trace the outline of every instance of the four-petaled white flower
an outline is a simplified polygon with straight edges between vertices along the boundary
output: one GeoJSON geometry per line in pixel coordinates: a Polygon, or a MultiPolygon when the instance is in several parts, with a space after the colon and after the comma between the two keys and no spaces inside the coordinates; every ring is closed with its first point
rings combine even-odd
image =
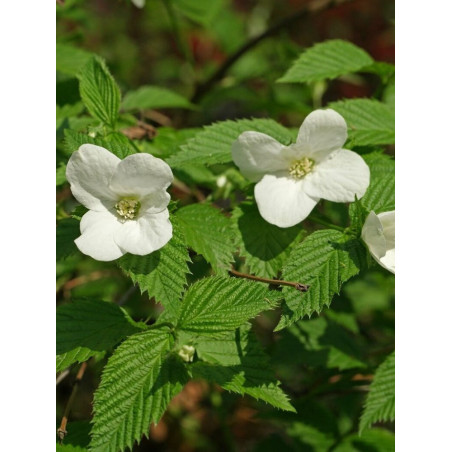
{"type": "Polygon", "coordinates": [[[347,138],[347,126],[343,117],[331,109],[315,111],[308,115],[299,130],[296,143],[285,146],[266,134],[250,131],[242,133],[232,145],[232,159],[246,178],[257,182],[254,192],[260,214],[267,222],[283,228],[293,226],[306,218],[321,198],[336,202],[351,202],[363,196],[369,184],[370,172],[366,163],[358,154],[342,148],[347,138]]]}
{"type": "Polygon", "coordinates": [[[80,226],[81,236],[74,241],[81,252],[101,261],[110,261],[118,258],[127,253],[139,255],[146,255],[164,246],[172,236],[172,228],[167,207],[171,196],[165,191],[173,180],[173,174],[169,166],[162,160],[145,153],[131,155],[122,160],[104,148],[89,144],[85,144],[72,154],[67,165],[66,175],[75,198],[90,210],[82,217],[80,226]]]}
{"type": "Polygon", "coordinates": [[[374,211],[371,211],[363,225],[361,237],[366,244],[373,258],[383,267],[395,274],[395,211],[384,212],[377,215],[374,211]]]}

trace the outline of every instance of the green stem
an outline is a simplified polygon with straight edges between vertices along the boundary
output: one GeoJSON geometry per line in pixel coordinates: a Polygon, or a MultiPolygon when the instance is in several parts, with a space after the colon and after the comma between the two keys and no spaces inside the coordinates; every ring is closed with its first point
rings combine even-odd
{"type": "Polygon", "coordinates": [[[191,66],[193,69],[194,63],[193,56],[190,51],[184,40],[183,40],[179,24],[176,13],[174,9],[172,0],[161,0],[168,14],[175,38],[178,47],[181,52],[186,60],[191,66]]]}
{"type": "Polygon", "coordinates": [[[331,229],[337,230],[342,232],[346,229],[345,228],[333,224],[315,215],[311,214],[312,215],[309,215],[308,219],[314,222],[325,226],[331,229]]]}

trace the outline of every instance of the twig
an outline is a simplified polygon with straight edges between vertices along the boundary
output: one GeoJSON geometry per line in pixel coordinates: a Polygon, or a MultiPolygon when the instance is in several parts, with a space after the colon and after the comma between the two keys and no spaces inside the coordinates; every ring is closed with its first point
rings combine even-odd
{"type": "Polygon", "coordinates": [[[275,285],[287,286],[292,287],[299,291],[303,293],[308,291],[309,285],[302,284],[297,282],[286,281],[282,280],[270,279],[260,277],[239,272],[233,269],[228,271],[233,275],[237,277],[243,278],[275,285]]]}
{"type": "Polygon", "coordinates": [[[88,361],[84,361],[81,365],[75,379],[74,385],[69,399],[66,406],[60,426],[57,431],[58,436],[60,444],[61,444],[63,440],[67,433],[66,428],[70,411],[72,407],[73,402],[75,398],[79,384],[86,370],[88,361]]]}
{"type": "Polygon", "coordinates": [[[283,19],[262,33],[258,35],[246,43],[224,61],[224,63],[203,83],[199,84],[196,88],[191,100],[194,103],[198,102],[211,88],[212,86],[223,78],[231,66],[245,54],[263,40],[290,26],[297,21],[309,17],[310,15],[351,0],[315,0],[304,7],[304,8],[292,15],[283,19]]]}
{"type": "Polygon", "coordinates": [[[57,376],[56,381],[56,386],[64,380],[70,372],[70,368],[68,368],[64,370],[57,376]]]}

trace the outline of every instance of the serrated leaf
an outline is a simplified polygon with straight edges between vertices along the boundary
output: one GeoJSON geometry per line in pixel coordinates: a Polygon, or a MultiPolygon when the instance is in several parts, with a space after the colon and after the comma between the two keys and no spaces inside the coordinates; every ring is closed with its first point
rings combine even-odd
{"type": "Polygon", "coordinates": [[[165,308],[173,313],[176,312],[180,304],[180,298],[186,284],[186,276],[189,272],[188,263],[191,262],[187,249],[184,243],[182,234],[177,222],[172,217],[173,231],[173,236],[169,242],[162,248],[146,256],[140,256],[127,254],[118,260],[118,264],[127,275],[131,278],[133,282],[138,284],[142,293],[147,291],[150,297],[155,297],[156,301],[161,302],[165,308]]]}
{"type": "Polygon", "coordinates": [[[283,278],[288,281],[293,281],[310,285],[308,292],[302,294],[292,288],[284,287],[283,292],[286,301],[282,306],[282,317],[275,330],[280,330],[290,325],[304,316],[310,316],[315,312],[320,312],[324,307],[328,307],[331,302],[333,295],[339,293],[341,284],[359,272],[361,267],[365,267],[366,257],[366,250],[359,240],[348,237],[338,231],[326,229],[314,232],[294,248],[289,257],[283,270],[283,278]]]}
{"type": "Polygon", "coordinates": [[[128,336],[142,330],[144,326],[133,321],[123,309],[113,303],[93,300],[82,300],[63,305],[57,308],[56,315],[56,335],[57,371],[61,370],[74,362],[81,362],[100,352],[112,349],[115,345],[128,336]]]}
{"type": "Polygon", "coordinates": [[[209,25],[213,22],[214,19],[220,11],[223,4],[223,0],[173,0],[176,8],[183,14],[190,19],[204,26],[209,25]]]}
{"type": "Polygon", "coordinates": [[[302,83],[335,78],[339,76],[358,71],[372,64],[374,61],[370,55],[362,49],[349,42],[341,40],[329,40],[315,45],[302,53],[289,69],[277,82],[293,82],[302,83]]]}
{"type": "Polygon", "coordinates": [[[235,239],[240,250],[240,255],[246,257],[246,264],[250,267],[250,272],[263,277],[272,278],[277,276],[286,260],[293,245],[299,241],[303,233],[299,226],[295,226],[288,228],[280,228],[265,221],[261,216],[254,202],[244,202],[235,208],[232,214],[232,218],[234,226],[237,230],[235,239]]]}
{"type": "Polygon", "coordinates": [[[143,434],[148,438],[150,422],[157,423],[163,414],[171,399],[182,390],[183,386],[188,381],[188,375],[182,362],[179,358],[168,355],[174,340],[167,330],[150,330],[130,337],[119,346],[108,362],[102,374],[100,385],[94,396],[94,412],[92,433],[92,440],[90,444],[90,450],[94,452],[116,452],[128,448],[132,449],[134,442],[140,440],[143,434]]]}
{"type": "Polygon", "coordinates": [[[202,255],[212,266],[216,273],[226,273],[230,267],[236,247],[234,243],[234,238],[230,220],[217,209],[209,204],[193,204],[182,208],[176,212],[176,217],[179,223],[187,244],[197,253],[202,255]]]}
{"type": "Polygon", "coordinates": [[[368,99],[349,99],[342,101],[334,102],[329,104],[329,108],[333,109],[343,116],[347,123],[350,146],[356,146],[379,145],[393,144],[395,140],[395,120],[394,111],[387,105],[376,100],[368,99]]]}
{"type": "Polygon", "coordinates": [[[92,137],[86,134],[67,129],[65,131],[65,148],[68,154],[78,150],[81,145],[88,143],[103,147],[122,159],[136,152],[136,151],[131,141],[124,135],[118,132],[113,132],[103,137],[92,137]]]}
{"type": "Polygon", "coordinates": [[[75,363],[80,363],[86,361],[90,358],[99,359],[103,356],[104,352],[96,352],[88,348],[82,347],[78,347],[68,352],[60,354],[56,356],[56,372],[62,371],[70,366],[75,363]]]}
{"type": "Polygon", "coordinates": [[[378,368],[376,372],[373,380],[370,386],[369,393],[366,399],[363,413],[360,420],[359,431],[361,433],[375,423],[385,421],[394,421],[395,417],[395,352],[388,356],[378,368]]]}
{"type": "Polygon", "coordinates": [[[262,311],[274,308],[276,304],[274,296],[264,284],[232,278],[216,276],[202,279],[190,286],[184,297],[179,314],[178,327],[186,331],[204,333],[215,333],[223,331],[234,330],[251,318],[253,318],[262,311]]]}
{"type": "Polygon", "coordinates": [[[374,153],[362,156],[370,168],[371,177],[370,184],[365,194],[360,201],[363,207],[370,211],[373,210],[378,213],[395,209],[395,164],[394,159],[387,155],[380,153],[374,153]]]}
{"type": "Polygon", "coordinates": [[[68,44],[56,43],[56,70],[63,73],[75,76],[86,64],[93,57],[92,53],[82,49],[72,46],[68,44]]]}
{"type": "Polygon", "coordinates": [[[74,242],[75,239],[80,236],[80,222],[72,218],[67,218],[59,221],[56,228],[56,260],[62,259],[74,253],[78,250],[74,242]]]}
{"type": "Polygon", "coordinates": [[[362,435],[354,434],[343,439],[339,445],[333,449],[333,452],[391,452],[395,451],[395,437],[393,433],[387,430],[381,429],[373,429],[365,431],[362,435]]]}
{"type": "Polygon", "coordinates": [[[191,102],[182,96],[172,91],[165,88],[154,86],[141,86],[138,90],[129,92],[125,95],[121,105],[122,109],[127,111],[130,110],[154,109],[163,108],[181,108],[192,109],[196,108],[191,102]]]}
{"type": "Polygon", "coordinates": [[[286,395],[279,386],[280,382],[276,379],[270,367],[268,358],[248,324],[217,339],[200,339],[196,344],[197,356],[205,362],[198,362],[190,367],[195,377],[203,378],[216,383],[229,391],[241,394],[247,394],[255,398],[266,402],[277,408],[284,410],[295,412],[286,395]]]}
{"type": "Polygon", "coordinates": [[[235,121],[225,121],[216,123],[206,127],[193,138],[181,147],[181,151],[169,158],[167,162],[171,167],[182,167],[186,164],[197,164],[210,165],[216,163],[226,163],[232,161],[231,146],[241,133],[247,131],[256,131],[264,133],[271,136],[283,144],[289,145],[293,138],[293,133],[271,119],[242,119],[235,121]]]}
{"type": "Polygon", "coordinates": [[[92,116],[114,129],[118,117],[121,95],[118,87],[114,79],[110,73],[104,61],[99,58],[92,58],[83,68],[78,75],[80,83],[79,87],[81,97],[85,105],[92,116]]]}

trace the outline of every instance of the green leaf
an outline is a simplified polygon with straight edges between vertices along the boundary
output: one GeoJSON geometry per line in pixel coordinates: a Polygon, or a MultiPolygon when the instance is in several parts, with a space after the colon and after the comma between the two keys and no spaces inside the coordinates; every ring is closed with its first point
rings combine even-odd
{"type": "Polygon", "coordinates": [[[360,420],[359,431],[361,433],[373,424],[377,422],[390,421],[394,421],[395,417],[395,353],[391,353],[378,368],[375,374],[374,379],[370,386],[369,393],[366,400],[364,410],[360,420]]]}
{"type": "Polygon", "coordinates": [[[240,249],[240,255],[246,257],[246,264],[250,267],[250,272],[258,275],[262,277],[272,278],[277,276],[288,256],[291,249],[301,238],[303,231],[299,226],[295,226],[288,228],[280,228],[265,221],[261,216],[254,202],[244,202],[235,208],[232,214],[233,224],[237,231],[235,235],[237,244],[240,249]]]}
{"type": "Polygon", "coordinates": [[[121,107],[126,111],[131,110],[153,109],[164,108],[181,108],[192,109],[196,108],[192,103],[182,96],[172,91],[165,88],[154,86],[142,86],[137,90],[128,92],[124,97],[121,107]]]}
{"type": "Polygon", "coordinates": [[[286,329],[277,343],[274,355],[276,360],[283,365],[288,363],[314,367],[323,367],[342,370],[366,367],[361,358],[361,351],[357,343],[357,338],[336,322],[323,316],[313,319],[298,321],[286,329]]]}
{"type": "Polygon", "coordinates": [[[335,448],[334,447],[333,452],[391,452],[395,451],[395,438],[393,433],[387,430],[381,429],[373,429],[364,432],[362,435],[354,434],[347,437],[335,448]]]}
{"type": "Polygon", "coordinates": [[[57,167],[56,172],[56,186],[58,186],[62,185],[67,182],[65,172],[66,174],[66,164],[62,163],[57,167]]]}
{"type": "Polygon", "coordinates": [[[109,71],[104,61],[99,58],[91,58],[78,75],[80,83],[79,87],[81,97],[85,105],[92,116],[114,129],[118,116],[121,96],[119,88],[109,71]]]}
{"type": "Polygon", "coordinates": [[[216,163],[226,163],[232,161],[231,146],[241,133],[247,131],[256,131],[268,134],[283,144],[289,145],[293,138],[293,133],[288,130],[271,119],[242,119],[235,121],[226,121],[220,122],[207,126],[185,145],[181,146],[181,151],[168,159],[168,164],[173,167],[182,167],[186,164],[197,164],[210,165],[216,163]]]}
{"type": "Polygon", "coordinates": [[[264,284],[239,279],[216,276],[202,279],[190,286],[184,297],[179,315],[178,327],[186,331],[204,333],[215,333],[235,329],[261,312],[275,307],[275,293],[270,292],[264,284]]]}
{"type": "Polygon", "coordinates": [[[89,421],[76,421],[72,422],[69,422],[66,427],[67,433],[64,439],[64,445],[70,445],[74,447],[78,447],[82,450],[87,450],[86,447],[88,446],[90,439],[89,434],[91,430],[91,426],[89,421]]]}
{"type": "Polygon", "coordinates": [[[150,330],[145,332],[131,336],[118,347],[108,362],[102,374],[100,385],[94,396],[94,412],[92,433],[92,440],[90,444],[90,450],[94,452],[116,452],[128,448],[132,449],[134,442],[140,440],[143,434],[148,438],[150,422],[157,423],[163,414],[172,398],[181,391],[184,385],[188,380],[188,375],[181,360],[169,354],[171,348],[173,344],[173,339],[169,332],[161,330],[150,330]]]}
{"type": "Polygon", "coordinates": [[[88,449],[80,447],[81,446],[76,446],[69,444],[56,444],[56,452],[88,452],[88,449]]]}
{"type": "Polygon", "coordinates": [[[188,18],[204,26],[211,25],[223,6],[223,0],[173,0],[175,7],[188,18]]]}
{"type": "Polygon", "coordinates": [[[140,256],[127,254],[118,260],[118,264],[127,275],[131,278],[133,282],[138,284],[142,293],[147,291],[150,297],[155,297],[156,301],[161,302],[164,307],[174,313],[179,307],[181,295],[186,284],[186,275],[190,273],[187,262],[191,262],[179,225],[172,216],[173,232],[173,236],[169,242],[162,248],[146,256],[140,256]]]}
{"type": "Polygon", "coordinates": [[[197,253],[203,255],[207,262],[209,262],[217,273],[221,272],[225,274],[230,267],[236,247],[234,243],[234,237],[230,220],[217,209],[209,204],[193,204],[182,208],[176,212],[176,216],[179,222],[187,244],[197,253]]]}
{"type": "Polygon", "coordinates": [[[373,62],[370,66],[363,68],[363,72],[367,72],[377,74],[383,81],[385,83],[392,77],[394,76],[395,72],[395,67],[393,64],[385,62],[373,62]]]}
{"type": "Polygon", "coordinates": [[[56,43],[56,70],[63,73],[71,75],[77,75],[82,67],[83,68],[90,59],[93,58],[93,54],[84,50],[74,47],[68,44],[56,43]]]}
{"type": "Polygon", "coordinates": [[[370,185],[365,194],[360,201],[363,207],[370,211],[373,210],[378,213],[395,209],[395,164],[394,159],[387,155],[380,153],[374,153],[363,156],[370,169],[371,175],[370,185]]]}
{"type": "Polygon", "coordinates": [[[315,45],[303,52],[290,68],[277,82],[294,82],[301,83],[331,79],[350,73],[359,71],[365,67],[371,65],[374,61],[369,54],[362,49],[349,42],[338,40],[330,40],[315,45]]]}
{"type": "Polygon", "coordinates": [[[65,131],[65,149],[69,154],[79,149],[80,146],[87,143],[103,147],[122,159],[136,152],[136,151],[131,141],[124,135],[118,132],[113,132],[103,137],[96,137],[94,138],[86,134],[85,134],[67,129],[65,131]]]}
{"type": "Polygon", "coordinates": [[[141,142],[142,152],[150,153],[154,156],[165,159],[171,155],[177,153],[179,150],[179,146],[185,143],[189,139],[194,137],[201,129],[197,128],[191,128],[176,130],[169,127],[160,127],[156,136],[152,141],[153,142],[145,141],[141,142]]]}
{"type": "Polygon", "coordinates": [[[357,146],[380,145],[393,144],[395,140],[395,120],[394,111],[387,105],[376,100],[368,99],[351,99],[330,103],[328,106],[343,116],[347,123],[350,143],[351,146],[357,146]]]}
{"type": "Polygon", "coordinates": [[[351,220],[351,225],[355,232],[357,237],[360,236],[362,227],[366,218],[370,211],[378,213],[391,211],[395,209],[395,162],[391,157],[380,152],[374,152],[363,156],[370,169],[370,184],[363,198],[351,204],[349,209],[349,213],[351,220]]]}
{"type": "Polygon", "coordinates": [[[113,303],[93,300],[82,300],[63,305],[57,308],[56,315],[56,335],[57,371],[61,370],[74,362],[81,362],[100,352],[109,350],[126,337],[143,329],[143,325],[134,322],[123,309],[113,303]]]}
{"type": "Polygon", "coordinates": [[[56,260],[60,260],[74,253],[78,250],[74,242],[75,239],[80,236],[80,222],[72,218],[67,218],[59,221],[56,228],[56,260]]]}
{"type": "Polygon", "coordinates": [[[395,77],[391,78],[384,90],[382,96],[382,101],[387,105],[393,110],[395,109],[395,77]]]}
{"type": "Polygon", "coordinates": [[[285,328],[304,316],[310,316],[315,312],[320,312],[323,308],[330,305],[333,295],[339,293],[341,284],[359,272],[360,268],[365,266],[366,258],[366,250],[359,240],[349,237],[338,231],[326,229],[314,232],[294,248],[289,257],[283,270],[283,279],[310,285],[309,291],[303,294],[292,288],[284,287],[283,291],[285,302],[282,307],[282,317],[275,331],[285,328]]]}
{"type": "Polygon", "coordinates": [[[277,408],[284,410],[295,412],[286,395],[280,387],[280,382],[275,378],[274,373],[271,369],[268,357],[247,324],[236,330],[231,332],[217,340],[208,338],[199,340],[196,345],[196,351],[199,358],[205,362],[196,363],[190,367],[195,377],[203,378],[218,384],[229,391],[241,394],[247,394],[255,398],[266,402],[277,408]]]}

